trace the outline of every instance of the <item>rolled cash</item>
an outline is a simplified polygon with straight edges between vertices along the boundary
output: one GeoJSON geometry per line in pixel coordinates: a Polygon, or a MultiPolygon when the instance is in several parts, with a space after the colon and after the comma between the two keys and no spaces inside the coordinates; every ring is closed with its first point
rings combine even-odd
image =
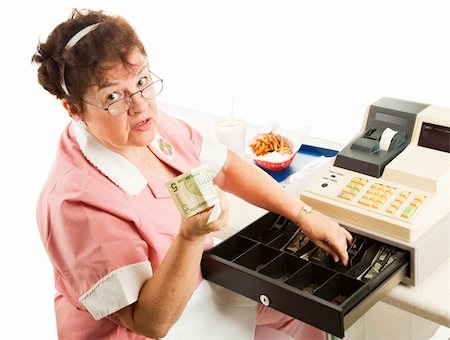
{"type": "Polygon", "coordinates": [[[182,216],[188,218],[215,205],[218,206],[219,198],[216,189],[213,184],[209,166],[205,165],[201,165],[182,174],[165,183],[167,188],[174,200],[182,216]]]}

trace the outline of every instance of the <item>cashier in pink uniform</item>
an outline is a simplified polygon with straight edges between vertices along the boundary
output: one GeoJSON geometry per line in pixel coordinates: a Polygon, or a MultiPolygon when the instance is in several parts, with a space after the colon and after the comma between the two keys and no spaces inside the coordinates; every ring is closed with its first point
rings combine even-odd
{"type": "Polygon", "coordinates": [[[211,233],[219,230],[226,225],[229,214],[229,206],[221,190],[232,193],[255,205],[283,215],[297,222],[310,239],[346,265],[348,259],[346,249],[352,236],[335,222],[316,211],[301,215],[303,203],[284,189],[267,174],[217,143],[206,140],[187,124],[160,111],[154,99],[162,89],[162,80],[153,73],[143,45],[130,25],[122,17],[106,15],[102,12],[74,10],[69,19],[56,27],[44,42],[40,43],[32,59],[38,66],[38,82],[49,92],[57,97],[72,119],[61,135],[55,160],[38,201],[37,218],[42,240],[54,269],[56,291],[55,307],[59,339],[143,339],[147,338],[184,339],[256,339],[267,335],[268,328],[285,339],[325,339],[324,332],[202,279],[200,272],[200,262],[203,251],[212,245],[211,233]],[[188,219],[182,218],[165,186],[165,182],[199,164],[209,164],[219,191],[221,212],[217,221],[207,224],[210,209],[188,219]]]}

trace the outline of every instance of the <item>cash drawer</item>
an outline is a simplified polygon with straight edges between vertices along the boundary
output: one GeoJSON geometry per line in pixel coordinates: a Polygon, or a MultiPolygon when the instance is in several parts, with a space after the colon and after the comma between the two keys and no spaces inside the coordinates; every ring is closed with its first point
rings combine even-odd
{"type": "Polygon", "coordinates": [[[350,263],[345,267],[335,263],[332,258],[317,247],[298,229],[292,221],[273,213],[268,213],[240,231],[204,253],[202,259],[202,273],[204,278],[247,297],[285,313],[334,335],[342,338],[349,327],[395,285],[408,275],[410,252],[352,232],[354,240],[348,250],[350,263]]]}

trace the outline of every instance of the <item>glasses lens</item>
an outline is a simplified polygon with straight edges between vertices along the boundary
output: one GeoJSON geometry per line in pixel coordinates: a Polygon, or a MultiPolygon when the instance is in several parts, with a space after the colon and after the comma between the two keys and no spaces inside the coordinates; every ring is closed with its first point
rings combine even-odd
{"type": "Polygon", "coordinates": [[[121,114],[127,111],[129,108],[130,107],[128,98],[124,98],[113,103],[108,106],[108,111],[112,116],[116,116],[121,114]]]}
{"type": "Polygon", "coordinates": [[[142,91],[142,97],[144,97],[146,99],[152,99],[158,95],[162,90],[163,86],[162,80],[159,79],[147,87],[143,90],[142,91]]]}
{"type": "MultiPolygon", "coordinates": [[[[129,109],[131,105],[131,98],[124,98],[109,105],[107,109],[110,115],[114,116],[121,115],[129,109]]],[[[158,95],[162,91],[163,87],[163,83],[161,79],[159,79],[147,87],[142,90],[141,93],[143,98],[148,100],[152,99],[158,95]]],[[[134,94],[139,93],[138,91],[134,94]]]]}

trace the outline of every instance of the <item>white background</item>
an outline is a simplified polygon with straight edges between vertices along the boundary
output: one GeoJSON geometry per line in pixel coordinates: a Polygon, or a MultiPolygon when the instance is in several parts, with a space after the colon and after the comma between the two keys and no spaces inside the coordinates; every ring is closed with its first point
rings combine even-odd
{"type": "Polygon", "coordinates": [[[53,309],[53,281],[52,270],[40,240],[35,219],[35,202],[52,162],[59,135],[69,118],[60,105],[37,84],[35,66],[29,62],[39,40],[43,40],[56,25],[68,17],[72,7],[100,9],[123,16],[135,27],[146,46],[152,70],[165,80],[165,88],[160,98],[179,105],[220,115],[230,115],[232,98],[235,98],[234,115],[255,123],[263,124],[275,118],[283,128],[293,128],[314,124],[311,135],[346,144],[359,130],[366,106],[383,96],[387,96],[450,107],[450,6],[448,1],[299,1],[179,2],[178,1],[112,1],[4,2],[0,3],[1,73],[1,179],[0,310],[0,339],[56,339],[53,309]]]}

